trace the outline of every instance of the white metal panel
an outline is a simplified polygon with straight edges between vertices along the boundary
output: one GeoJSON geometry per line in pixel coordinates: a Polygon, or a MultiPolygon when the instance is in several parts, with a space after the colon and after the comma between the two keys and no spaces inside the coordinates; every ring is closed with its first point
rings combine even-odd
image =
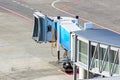
{"type": "Polygon", "coordinates": [[[69,32],[80,30],[82,29],[80,27],[76,25],[77,21],[77,19],[69,17],[63,17],[61,20],[60,18],[61,26],[69,32]]]}
{"type": "Polygon", "coordinates": [[[97,46],[98,43],[94,42],[91,42],[91,45],[97,46]]]}
{"type": "Polygon", "coordinates": [[[71,34],[71,61],[75,60],[74,59],[74,57],[75,53],[74,55],[75,51],[75,34],[71,34]]]}
{"type": "Polygon", "coordinates": [[[80,27],[79,27],[75,24],[71,23],[69,24],[62,24],[61,26],[66,30],[69,32],[81,30],[80,27]]]}
{"type": "Polygon", "coordinates": [[[108,45],[100,44],[100,47],[104,48],[108,48],[108,45]]]}
{"type": "Polygon", "coordinates": [[[32,15],[37,16],[35,15],[39,16],[44,17],[46,16],[44,15],[43,14],[39,12],[36,12],[32,15]]]}
{"type": "Polygon", "coordinates": [[[82,37],[78,36],[77,39],[84,42],[88,44],[89,42],[90,41],[82,37]]]}
{"type": "Polygon", "coordinates": [[[34,13],[33,16],[37,18],[39,18],[37,14],[34,13]]]}
{"type": "Polygon", "coordinates": [[[111,50],[118,51],[119,49],[119,48],[111,46],[110,48],[111,50]]]}

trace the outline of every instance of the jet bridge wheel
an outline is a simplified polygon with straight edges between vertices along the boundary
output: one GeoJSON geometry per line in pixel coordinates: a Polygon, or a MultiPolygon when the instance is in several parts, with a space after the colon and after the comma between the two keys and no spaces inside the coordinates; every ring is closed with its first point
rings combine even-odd
{"type": "Polygon", "coordinates": [[[64,71],[67,73],[72,73],[73,72],[73,68],[70,62],[64,62],[63,65],[64,71]]]}

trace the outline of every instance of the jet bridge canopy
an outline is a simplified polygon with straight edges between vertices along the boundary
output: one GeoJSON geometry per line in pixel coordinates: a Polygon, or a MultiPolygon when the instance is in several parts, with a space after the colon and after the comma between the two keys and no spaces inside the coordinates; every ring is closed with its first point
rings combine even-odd
{"type": "Polygon", "coordinates": [[[101,29],[93,28],[92,29],[88,29],[74,32],[76,34],[80,36],[81,37],[83,37],[90,41],[93,41],[101,43],[110,45],[115,46],[116,46],[120,47],[120,34],[118,34],[109,30],[105,29],[101,29]]]}

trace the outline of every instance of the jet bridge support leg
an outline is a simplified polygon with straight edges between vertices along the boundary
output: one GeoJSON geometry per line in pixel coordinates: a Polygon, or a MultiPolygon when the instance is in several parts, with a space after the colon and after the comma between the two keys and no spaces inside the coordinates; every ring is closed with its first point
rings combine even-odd
{"type": "Polygon", "coordinates": [[[58,64],[60,60],[60,51],[57,51],[58,57],[58,64]]]}
{"type": "MultiPolygon", "coordinates": [[[[57,31],[57,48],[58,60],[58,64],[60,61],[60,42],[59,44],[60,40],[59,38],[60,36],[59,32],[60,34],[60,26],[56,27],[58,28],[57,31]]],[[[59,25],[60,23],[60,16],[57,16],[58,22],[59,25]]]]}

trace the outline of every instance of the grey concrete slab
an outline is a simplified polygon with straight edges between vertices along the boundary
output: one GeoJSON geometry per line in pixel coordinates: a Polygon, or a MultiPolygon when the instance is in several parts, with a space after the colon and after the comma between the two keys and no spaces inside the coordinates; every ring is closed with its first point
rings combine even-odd
{"type": "Polygon", "coordinates": [[[49,79],[51,80],[55,78],[57,80],[64,80],[69,79],[67,80],[72,80],[72,76],[67,76],[64,74],[58,71],[59,70],[61,69],[59,64],[57,62],[57,58],[52,56],[51,52],[51,48],[50,44],[46,43],[41,44],[37,44],[36,42],[32,40],[32,32],[33,26],[32,28],[33,23],[26,20],[22,18],[10,13],[6,11],[0,10],[0,47],[0,80],[34,80],[36,79],[43,80],[43,78],[49,79]]]}

